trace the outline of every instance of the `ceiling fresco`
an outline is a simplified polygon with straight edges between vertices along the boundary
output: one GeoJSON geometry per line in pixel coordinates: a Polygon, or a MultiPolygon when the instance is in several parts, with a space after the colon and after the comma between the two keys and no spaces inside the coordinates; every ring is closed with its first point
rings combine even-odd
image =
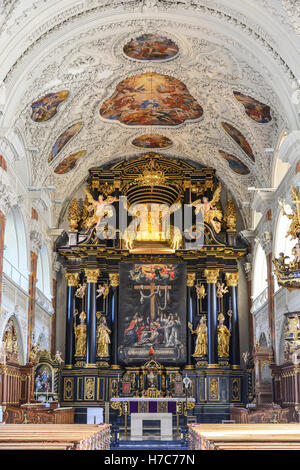
{"type": "Polygon", "coordinates": [[[156,34],[144,34],[134,39],[133,39],[124,46],[123,50],[125,54],[129,57],[133,59],[145,61],[156,61],[167,60],[176,57],[179,52],[178,46],[170,39],[167,38],[167,37],[156,34]]]}
{"type": "Polygon", "coordinates": [[[249,96],[236,91],[233,91],[234,96],[238,101],[242,103],[245,108],[245,111],[248,116],[255,121],[262,124],[270,122],[272,119],[270,112],[270,107],[267,105],[249,96]]]}
{"type": "Polygon", "coordinates": [[[117,86],[115,91],[111,97],[103,103],[100,109],[100,113],[102,117],[110,120],[116,120],[124,124],[131,126],[138,126],[145,125],[176,126],[188,120],[192,120],[199,119],[203,114],[203,109],[197,102],[189,92],[186,86],[179,80],[171,76],[151,72],[147,72],[142,74],[129,77],[121,81],[117,86]]]}
{"type": "Polygon", "coordinates": [[[62,149],[77,133],[81,128],[82,126],[82,122],[77,122],[71,126],[65,131],[60,135],[53,145],[50,155],[48,157],[48,162],[50,163],[58,154],[62,149]]]}
{"type": "Polygon", "coordinates": [[[62,90],[64,91],[59,91],[55,93],[50,93],[40,98],[32,103],[31,106],[32,110],[31,119],[36,122],[43,122],[47,121],[53,117],[57,112],[57,108],[59,104],[63,102],[67,98],[69,94],[69,90],[62,90]]]}
{"type": "Polygon", "coordinates": [[[255,158],[251,147],[246,139],[241,132],[234,127],[230,124],[226,122],[221,122],[221,124],[223,128],[232,139],[234,140],[253,162],[255,162],[255,158]]]}
{"type": "Polygon", "coordinates": [[[235,156],[226,152],[219,150],[219,153],[223,159],[224,158],[227,161],[231,170],[240,175],[248,175],[250,172],[249,168],[239,159],[235,156]]]}
{"type": "Polygon", "coordinates": [[[172,141],[168,137],[158,134],[144,134],[140,136],[139,136],[132,141],[132,144],[137,147],[142,148],[167,148],[171,146],[172,145],[172,141]]]}
{"type": "Polygon", "coordinates": [[[82,150],[78,152],[73,154],[72,154],[67,157],[60,163],[57,166],[54,170],[54,173],[59,174],[65,174],[69,172],[73,169],[74,169],[76,165],[78,160],[83,157],[86,153],[86,150],[82,150]]]}

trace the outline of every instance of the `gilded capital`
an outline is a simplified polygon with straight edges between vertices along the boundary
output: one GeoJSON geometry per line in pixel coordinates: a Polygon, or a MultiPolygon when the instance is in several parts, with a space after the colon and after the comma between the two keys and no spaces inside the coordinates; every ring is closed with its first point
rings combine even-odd
{"type": "Polygon", "coordinates": [[[228,287],[234,287],[238,285],[239,275],[238,271],[233,273],[225,273],[225,277],[226,281],[228,287]]]}
{"type": "Polygon", "coordinates": [[[78,285],[79,277],[79,273],[66,273],[65,275],[67,282],[68,286],[72,287],[76,287],[78,285]]]}
{"type": "Polygon", "coordinates": [[[119,274],[117,273],[109,273],[110,286],[115,287],[119,286],[119,274]]]}
{"type": "Polygon", "coordinates": [[[98,278],[100,273],[100,270],[98,269],[85,269],[86,279],[87,277],[87,283],[96,283],[98,282],[98,278]]]}
{"type": "Polygon", "coordinates": [[[186,283],[188,287],[193,287],[194,285],[194,284],[196,277],[196,273],[187,273],[187,279],[186,283]]]}
{"type": "Polygon", "coordinates": [[[217,283],[217,280],[219,276],[219,269],[205,269],[204,272],[204,276],[206,277],[207,283],[217,283]]]}

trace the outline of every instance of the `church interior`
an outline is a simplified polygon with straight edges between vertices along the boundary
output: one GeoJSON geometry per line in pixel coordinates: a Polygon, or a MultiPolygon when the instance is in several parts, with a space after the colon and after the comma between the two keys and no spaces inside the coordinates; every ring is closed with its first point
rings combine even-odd
{"type": "Polygon", "coordinates": [[[0,450],[100,450],[107,451],[151,449],[188,450],[300,450],[300,5],[300,1],[286,0],[2,0],[0,10],[0,450]]]}

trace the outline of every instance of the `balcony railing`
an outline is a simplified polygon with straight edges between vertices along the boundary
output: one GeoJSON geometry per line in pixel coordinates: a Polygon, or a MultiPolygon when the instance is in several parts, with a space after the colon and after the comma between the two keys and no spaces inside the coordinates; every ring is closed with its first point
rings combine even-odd
{"type": "Polygon", "coordinates": [[[4,257],[3,260],[3,271],[13,282],[19,286],[26,292],[28,292],[28,288],[29,284],[28,280],[28,276],[26,276],[14,266],[4,257]]]}

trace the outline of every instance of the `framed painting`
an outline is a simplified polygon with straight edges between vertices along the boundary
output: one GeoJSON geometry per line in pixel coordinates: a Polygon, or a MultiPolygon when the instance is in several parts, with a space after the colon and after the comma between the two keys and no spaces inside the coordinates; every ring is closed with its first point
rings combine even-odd
{"type": "Polygon", "coordinates": [[[146,362],[149,358],[149,352],[152,348],[154,352],[153,359],[165,364],[182,364],[186,362],[186,267],[185,263],[175,264],[140,264],[122,263],[120,267],[120,293],[118,339],[118,355],[120,363],[129,364],[140,364],[146,362]]]}

